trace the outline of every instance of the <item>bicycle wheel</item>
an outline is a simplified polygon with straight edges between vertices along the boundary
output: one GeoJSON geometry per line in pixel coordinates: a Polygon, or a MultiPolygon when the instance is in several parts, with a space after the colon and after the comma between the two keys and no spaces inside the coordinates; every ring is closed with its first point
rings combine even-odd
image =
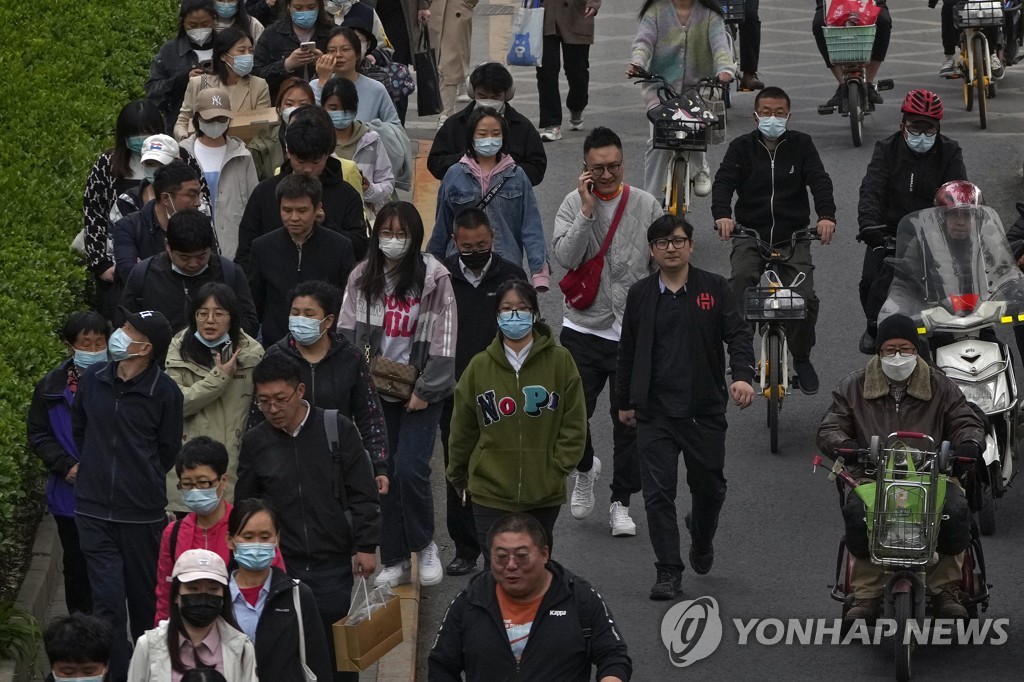
{"type": "Polygon", "coordinates": [[[673,161],[672,167],[673,171],[669,189],[670,193],[669,210],[669,214],[675,216],[685,216],[687,209],[687,186],[689,181],[687,163],[686,159],[681,156],[673,161]]]}
{"type": "Polygon", "coordinates": [[[966,39],[962,39],[960,55],[961,60],[957,67],[960,72],[960,76],[963,86],[963,92],[966,111],[973,111],[973,85],[971,81],[971,75],[968,71],[968,58],[970,54],[971,47],[966,43],[966,39]]]}
{"type": "Polygon", "coordinates": [[[974,54],[974,66],[973,83],[976,94],[981,129],[987,128],[987,94],[986,71],[985,67],[986,49],[985,40],[982,35],[976,35],[972,42],[972,50],[974,54]]]}
{"type": "Polygon", "coordinates": [[[781,331],[774,330],[769,332],[769,336],[767,340],[767,354],[768,370],[767,374],[769,395],[768,406],[768,424],[770,435],[770,450],[773,454],[778,452],[778,438],[780,421],[782,381],[781,366],[781,331]]]}
{"type": "Polygon", "coordinates": [[[896,625],[894,648],[896,667],[896,679],[902,682],[910,681],[912,675],[911,666],[912,647],[909,640],[908,623],[913,617],[912,595],[908,592],[902,592],[894,595],[894,617],[896,625]]]}
{"type": "Polygon", "coordinates": [[[848,108],[852,139],[855,147],[860,147],[862,144],[862,127],[864,115],[864,109],[863,92],[861,82],[853,80],[847,83],[848,103],[848,108]]]}

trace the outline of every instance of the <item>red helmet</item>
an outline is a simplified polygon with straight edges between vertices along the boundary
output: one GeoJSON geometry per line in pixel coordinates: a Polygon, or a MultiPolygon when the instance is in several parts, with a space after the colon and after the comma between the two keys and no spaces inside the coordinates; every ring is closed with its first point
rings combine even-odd
{"type": "Polygon", "coordinates": [[[983,194],[980,188],[965,180],[946,182],[937,191],[934,198],[934,206],[952,209],[976,207],[985,205],[983,194]]]}
{"type": "Polygon", "coordinates": [[[904,100],[901,109],[902,113],[924,116],[939,120],[943,117],[944,110],[941,100],[938,95],[930,91],[922,89],[917,89],[909,92],[904,100]]]}

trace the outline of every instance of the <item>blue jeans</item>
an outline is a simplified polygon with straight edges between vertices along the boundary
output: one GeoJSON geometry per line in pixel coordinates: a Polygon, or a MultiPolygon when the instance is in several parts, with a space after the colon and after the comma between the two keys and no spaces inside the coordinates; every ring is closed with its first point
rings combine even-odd
{"type": "Polygon", "coordinates": [[[407,412],[403,403],[381,400],[388,433],[388,475],[390,482],[388,494],[381,496],[380,503],[383,525],[380,547],[381,562],[387,567],[410,558],[411,552],[425,549],[433,540],[434,528],[434,511],[430,479],[432,458],[438,425],[443,403],[439,402],[431,404],[421,411],[407,412]]]}

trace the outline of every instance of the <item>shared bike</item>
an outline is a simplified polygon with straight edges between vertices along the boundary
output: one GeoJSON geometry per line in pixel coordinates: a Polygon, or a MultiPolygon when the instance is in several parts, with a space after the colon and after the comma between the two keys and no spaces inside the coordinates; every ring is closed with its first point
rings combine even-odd
{"type": "MultiPolygon", "coordinates": [[[[734,64],[738,67],[740,63],[740,25],[745,21],[745,13],[744,0],[719,0],[722,9],[734,64]]],[[[731,84],[726,84],[722,95],[727,109],[731,107],[731,84]]],[[[736,91],[741,92],[740,80],[738,78],[735,83],[736,91]]]]}
{"type": "MultiPolygon", "coordinates": [[[[861,147],[863,140],[863,126],[866,116],[875,110],[869,98],[866,76],[867,67],[870,61],[876,26],[868,26],[822,27],[829,57],[832,64],[841,68],[843,76],[840,101],[837,107],[826,104],[818,106],[818,114],[829,115],[835,112],[837,108],[841,116],[849,118],[852,140],[855,147],[861,147]]],[[[875,84],[878,91],[891,90],[894,86],[892,79],[882,79],[875,84]]]]}
{"type": "Polygon", "coordinates": [[[966,111],[972,111],[976,100],[981,129],[987,128],[987,99],[996,97],[996,88],[991,66],[991,49],[987,38],[983,29],[1001,29],[1004,23],[1003,5],[1001,0],[967,0],[956,5],[954,11],[954,26],[961,31],[959,60],[954,78],[962,78],[966,111]]]}

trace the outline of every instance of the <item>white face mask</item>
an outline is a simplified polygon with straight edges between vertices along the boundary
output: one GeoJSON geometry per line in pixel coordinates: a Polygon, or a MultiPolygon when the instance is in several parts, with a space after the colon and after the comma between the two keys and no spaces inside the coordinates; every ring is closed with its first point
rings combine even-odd
{"type": "Polygon", "coordinates": [[[394,261],[398,261],[402,259],[408,251],[410,246],[410,239],[386,238],[388,239],[381,239],[379,247],[382,253],[389,259],[394,261]]]}
{"type": "Polygon", "coordinates": [[[214,139],[219,138],[225,134],[230,124],[228,121],[206,121],[200,120],[199,127],[203,134],[214,139]]]}
{"type": "Polygon", "coordinates": [[[917,355],[904,356],[898,353],[891,357],[880,357],[883,373],[891,380],[897,382],[902,382],[909,378],[917,366],[917,355]]]}
{"type": "Polygon", "coordinates": [[[196,29],[191,29],[186,31],[186,34],[193,43],[201,47],[206,45],[210,40],[213,35],[213,28],[198,28],[196,29]]]}
{"type": "Polygon", "coordinates": [[[488,107],[494,109],[500,114],[504,113],[505,101],[501,100],[483,99],[476,99],[475,102],[476,108],[481,108],[488,107]]]}

